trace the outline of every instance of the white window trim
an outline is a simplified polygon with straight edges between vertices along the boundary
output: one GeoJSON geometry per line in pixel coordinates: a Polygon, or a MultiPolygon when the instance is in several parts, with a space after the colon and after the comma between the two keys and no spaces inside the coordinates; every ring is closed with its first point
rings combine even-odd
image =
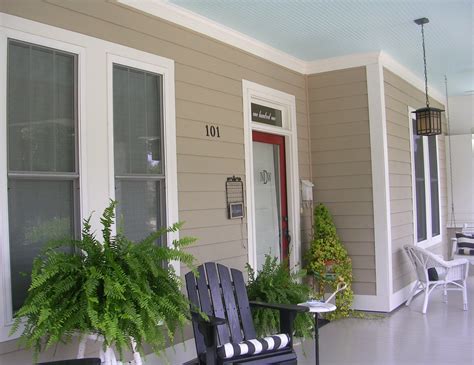
{"type": "Polygon", "coordinates": [[[248,261],[251,267],[257,268],[256,246],[255,207],[253,165],[252,131],[256,130],[285,137],[286,161],[287,196],[288,227],[292,237],[290,245],[290,267],[295,268],[301,267],[300,214],[300,193],[297,132],[296,117],[296,105],[295,96],[242,79],[243,97],[244,131],[246,186],[246,207],[248,238],[248,261]],[[251,102],[282,110],[283,126],[279,127],[251,121],[251,102]]]}
{"type": "Polygon", "coordinates": [[[436,155],[438,170],[438,186],[439,206],[440,228],[440,234],[432,237],[432,216],[430,175],[428,141],[428,137],[423,136],[423,147],[424,161],[425,185],[426,217],[427,239],[419,242],[417,240],[417,223],[416,219],[417,215],[416,192],[416,187],[415,164],[414,158],[413,129],[413,124],[412,120],[416,119],[412,113],[416,110],[411,107],[408,108],[409,118],[410,144],[411,172],[412,174],[412,191],[413,213],[414,244],[423,248],[428,248],[442,242],[442,232],[443,228],[441,222],[442,213],[441,206],[440,172],[439,145],[438,137],[436,135],[436,155]]]}
{"type": "MultiPolygon", "coordinates": [[[[131,49],[125,47],[121,47],[123,52],[116,52],[120,50],[115,48],[114,53],[107,52],[107,95],[108,135],[109,195],[111,199],[115,199],[114,143],[113,122],[113,65],[118,64],[162,75],[163,79],[163,133],[164,145],[165,173],[166,208],[166,225],[170,226],[179,220],[178,207],[177,174],[176,137],[175,100],[174,69],[174,61],[165,58],[131,49]]],[[[179,232],[168,234],[168,247],[173,247],[173,241],[179,238],[179,232]]],[[[171,264],[178,275],[180,271],[180,265],[178,261],[172,261],[171,264]]]]}

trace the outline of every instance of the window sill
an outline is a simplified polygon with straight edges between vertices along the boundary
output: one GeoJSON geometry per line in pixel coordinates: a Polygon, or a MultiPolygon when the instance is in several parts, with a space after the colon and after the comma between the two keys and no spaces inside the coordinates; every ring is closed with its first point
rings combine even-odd
{"type": "Polygon", "coordinates": [[[428,240],[422,241],[417,243],[416,246],[420,247],[424,249],[427,249],[438,244],[442,242],[442,236],[440,235],[437,236],[432,238],[428,240]]]}

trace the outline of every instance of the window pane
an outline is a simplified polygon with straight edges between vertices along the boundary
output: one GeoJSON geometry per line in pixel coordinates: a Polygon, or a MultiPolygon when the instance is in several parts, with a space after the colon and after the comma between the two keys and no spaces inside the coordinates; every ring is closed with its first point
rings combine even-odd
{"type": "Polygon", "coordinates": [[[425,180],[424,154],[423,151],[423,137],[416,135],[416,120],[413,120],[413,138],[415,173],[415,177],[416,207],[417,240],[419,242],[427,239],[426,210],[425,180]]]}
{"type": "Polygon", "coordinates": [[[113,72],[113,97],[114,119],[114,145],[115,175],[146,174],[163,174],[162,147],[161,89],[162,79],[160,75],[118,65],[114,65],[113,72]]]}
{"type": "Polygon", "coordinates": [[[39,254],[45,243],[50,240],[74,236],[74,212],[73,181],[58,181],[9,179],[8,201],[9,207],[10,253],[12,299],[13,311],[18,310],[23,303],[30,283],[30,276],[33,259],[39,254]],[[26,272],[27,276],[21,275],[26,272]]]}
{"type": "Polygon", "coordinates": [[[436,236],[440,234],[440,222],[439,199],[439,189],[438,170],[437,151],[436,136],[429,136],[428,139],[430,174],[431,203],[432,230],[432,236],[436,236]]]}
{"type": "Polygon", "coordinates": [[[118,230],[123,232],[127,238],[134,241],[138,241],[165,225],[165,219],[162,207],[163,202],[161,200],[164,195],[163,188],[163,182],[157,181],[116,180],[116,199],[118,200],[117,213],[117,224],[118,230]]]}
{"type": "Polygon", "coordinates": [[[75,56],[51,49],[13,41],[9,41],[8,50],[8,94],[7,109],[9,171],[17,171],[75,172],[75,56]]]}

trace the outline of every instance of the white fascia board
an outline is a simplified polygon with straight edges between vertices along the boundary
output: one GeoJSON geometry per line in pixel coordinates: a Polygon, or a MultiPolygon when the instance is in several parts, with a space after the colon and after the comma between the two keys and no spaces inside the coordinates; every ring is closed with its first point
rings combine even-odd
{"type": "Polygon", "coordinates": [[[304,74],[306,69],[306,62],[298,58],[288,54],[244,34],[178,6],[162,0],[118,0],[119,3],[153,15],[208,36],[212,38],[235,47],[284,67],[302,74],[304,74]]]}

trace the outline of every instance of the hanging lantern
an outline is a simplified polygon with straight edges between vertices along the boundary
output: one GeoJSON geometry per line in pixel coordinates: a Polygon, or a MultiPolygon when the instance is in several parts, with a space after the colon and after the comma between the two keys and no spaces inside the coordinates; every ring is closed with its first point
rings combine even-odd
{"type": "Polygon", "coordinates": [[[424,35],[424,30],[423,25],[429,22],[429,18],[422,18],[414,20],[415,24],[421,25],[424,67],[425,87],[426,107],[420,108],[413,112],[416,116],[416,131],[417,135],[427,136],[438,135],[442,133],[442,126],[441,114],[444,110],[436,108],[430,107],[429,101],[428,90],[427,72],[426,63],[426,57],[424,35]]]}

